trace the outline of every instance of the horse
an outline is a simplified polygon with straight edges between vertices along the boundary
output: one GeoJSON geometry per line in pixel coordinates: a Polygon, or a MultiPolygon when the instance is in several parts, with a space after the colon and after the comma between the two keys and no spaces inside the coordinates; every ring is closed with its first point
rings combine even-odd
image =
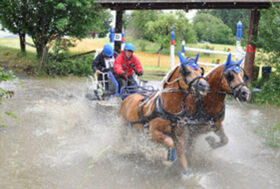
{"type": "MultiPolygon", "coordinates": [[[[185,103],[186,115],[184,121],[185,127],[189,130],[188,141],[188,150],[192,146],[194,137],[200,134],[207,133],[212,131],[219,137],[220,141],[216,141],[214,137],[210,136],[206,137],[206,140],[210,146],[214,149],[221,147],[227,144],[229,140],[224,131],[223,125],[222,123],[224,119],[225,115],[225,98],[227,94],[228,94],[241,101],[248,101],[250,97],[250,91],[246,85],[246,81],[248,81],[248,76],[245,71],[241,66],[241,64],[244,58],[237,62],[231,61],[231,54],[229,54],[225,63],[217,67],[210,72],[205,76],[206,81],[210,84],[210,89],[205,97],[198,94],[191,94],[186,97],[185,103]]],[[[182,151],[179,153],[180,157],[181,164],[190,179],[190,172],[188,168],[188,162],[186,156],[185,148],[181,146],[182,151]]],[[[180,145],[185,146],[185,140],[182,140],[180,145]]],[[[183,131],[186,128],[181,127],[183,131]]],[[[184,134],[184,131],[180,132],[184,134]]]]}
{"type": "MultiPolygon", "coordinates": [[[[123,121],[132,125],[132,126],[141,130],[148,129],[151,136],[152,141],[164,144],[168,149],[172,149],[177,140],[173,135],[180,135],[181,129],[174,126],[181,120],[185,114],[184,102],[189,93],[204,95],[206,95],[209,89],[209,85],[203,77],[203,69],[199,69],[197,62],[199,54],[198,53],[195,59],[183,57],[179,51],[178,53],[181,63],[170,71],[165,77],[162,82],[162,88],[158,91],[147,97],[140,94],[133,94],[128,96],[121,104],[119,115],[123,121]]],[[[175,150],[178,152],[183,150],[181,149],[177,149],[175,144],[175,150]]]]}

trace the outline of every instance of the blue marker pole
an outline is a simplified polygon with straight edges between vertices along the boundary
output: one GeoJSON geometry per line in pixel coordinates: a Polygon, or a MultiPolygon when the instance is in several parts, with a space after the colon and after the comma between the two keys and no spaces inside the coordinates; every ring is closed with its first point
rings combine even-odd
{"type": "Polygon", "coordinates": [[[242,32],[242,23],[240,20],[237,24],[237,28],[236,41],[236,53],[235,60],[238,61],[242,58],[243,54],[242,56],[243,51],[241,46],[242,32]]]}
{"type": "Polygon", "coordinates": [[[237,42],[240,41],[241,43],[242,33],[242,23],[240,20],[237,24],[237,36],[236,40],[237,42]]]}
{"type": "Polygon", "coordinates": [[[109,37],[110,39],[110,43],[114,50],[114,30],[111,26],[110,31],[109,37]]]}
{"type": "Polygon", "coordinates": [[[171,35],[171,39],[170,54],[170,68],[172,69],[174,67],[175,57],[175,33],[174,28],[172,28],[171,35]]]}

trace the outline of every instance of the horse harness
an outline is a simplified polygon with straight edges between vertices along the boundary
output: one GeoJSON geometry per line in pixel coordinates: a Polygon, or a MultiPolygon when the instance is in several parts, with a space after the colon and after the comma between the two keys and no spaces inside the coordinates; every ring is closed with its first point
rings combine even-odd
{"type": "Polygon", "coordinates": [[[149,97],[149,96],[144,98],[138,105],[137,108],[137,112],[139,119],[138,121],[130,122],[131,125],[138,124],[143,124],[145,128],[149,127],[148,123],[152,120],[156,118],[160,118],[171,121],[173,127],[177,124],[178,120],[179,122],[185,114],[185,108],[184,103],[186,98],[189,93],[186,93],[182,102],[181,106],[182,108],[180,112],[175,114],[169,112],[165,110],[162,106],[162,100],[160,95],[155,98],[155,107],[152,113],[148,116],[144,116],[144,104],[149,97]]]}
{"type": "MultiPolygon", "coordinates": [[[[179,80],[178,83],[179,89],[174,89],[170,92],[186,92],[182,102],[181,107],[181,112],[173,114],[167,111],[162,107],[162,102],[161,95],[157,96],[155,100],[156,105],[152,113],[148,116],[144,116],[144,105],[147,100],[150,96],[145,96],[137,106],[137,113],[140,120],[130,122],[131,125],[138,124],[143,124],[145,129],[150,127],[148,123],[152,120],[156,118],[161,118],[166,120],[170,120],[172,128],[176,126],[178,122],[184,123],[184,125],[207,125],[214,126],[214,123],[220,118],[224,116],[225,110],[225,105],[222,110],[222,111],[215,115],[211,115],[205,112],[199,95],[196,95],[196,104],[197,110],[193,115],[188,115],[185,108],[185,101],[188,95],[191,94],[189,91],[183,89],[180,85],[179,80]],[[200,118],[205,118],[201,121],[196,121],[200,118]]],[[[202,76],[195,77],[192,81],[188,82],[185,77],[183,77],[184,82],[191,88],[194,83],[201,78],[206,79],[203,77],[204,71],[202,68],[202,76]]],[[[180,73],[185,76],[190,73],[185,67],[186,66],[181,66],[180,73]]]]}
{"type": "Polygon", "coordinates": [[[215,125],[215,122],[221,118],[225,115],[225,104],[222,109],[219,113],[213,115],[206,112],[203,106],[200,95],[196,95],[196,100],[195,98],[196,106],[196,112],[190,115],[186,112],[186,114],[184,120],[185,125],[198,126],[206,126],[210,125],[211,127],[215,125]]]}
{"type": "MultiPolygon", "coordinates": [[[[224,68],[223,67],[224,73],[224,74],[229,85],[229,88],[230,86],[232,92],[228,92],[225,94],[228,94],[234,97],[237,97],[241,91],[241,88],[244,86],[246,86],[246,83],[244,82],[248,81],[249,78],[245,70],[238,64],[232,64],[228,66],[224,68]],[[234,86],[231,85],[231,81],[235,80],[234,79],[234,76],[232,72],[233,71],[230,71],[227,73],[224,72],[229,68],[234,66],[237,66],[244,72],[243,81],[238,84],[234,86]],[[236,90],[240,85],[241,87],[236,92],[236,90]]],[[[222,80],[222,77],[221,78],[222,80]]]]}

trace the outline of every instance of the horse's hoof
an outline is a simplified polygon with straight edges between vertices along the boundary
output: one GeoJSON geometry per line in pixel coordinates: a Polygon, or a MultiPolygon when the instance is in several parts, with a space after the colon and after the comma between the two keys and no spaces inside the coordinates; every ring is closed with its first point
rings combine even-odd
{"type": "Polygon", "coordinates": [[[188,169],[184,169],[182,175],[182,179],[185,180],[191,180],[192,179],[192,175],[188,169]]]}
{"type": "Polygon", "coordinates": [[[215,138],[211,136],[207,136],[205,139],[212,148],[215,148],[215,144],[216,142],[215,138]]]}

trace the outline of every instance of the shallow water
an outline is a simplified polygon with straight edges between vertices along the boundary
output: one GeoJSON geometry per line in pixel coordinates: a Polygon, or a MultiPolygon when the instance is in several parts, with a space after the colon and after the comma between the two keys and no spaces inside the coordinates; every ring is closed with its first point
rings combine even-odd
{"type": "Polygon", "coordinates": [[[0,188],[128,188],[187,188],[239,188],[261,188],[280,188],[280,152],[265,145],[263,138],[256,134],[256,130],[272,126],[275,122],[279,121],[280,110],[275,108],[242,104],[234,101],[227,103],[225,124],[225,130],[230,140],[226,146],[215,150],[210,149],[204,139],[205,135],[198,138],[193,155],[190,168],[194,175],[193,180],[187,181],[181,180],[178,174],[177,166],[165,161],[167,152],[162,146],[152,143],[146,135],[137,133],[132,130],[125,130],[126,126],[121,124],[117,117],[117,111],[112,107],[102,108],[98,105],[92,104],[84,98],[86,85],[84,78],[68,78],[64,79],[23,79],[24,86],[5,83],[4,87],[15,89],[15,96],[0,106],[0,116],[5,110],[17,114],[18,120],[3,115],[6,128],[0,128],[0,188]]]}

